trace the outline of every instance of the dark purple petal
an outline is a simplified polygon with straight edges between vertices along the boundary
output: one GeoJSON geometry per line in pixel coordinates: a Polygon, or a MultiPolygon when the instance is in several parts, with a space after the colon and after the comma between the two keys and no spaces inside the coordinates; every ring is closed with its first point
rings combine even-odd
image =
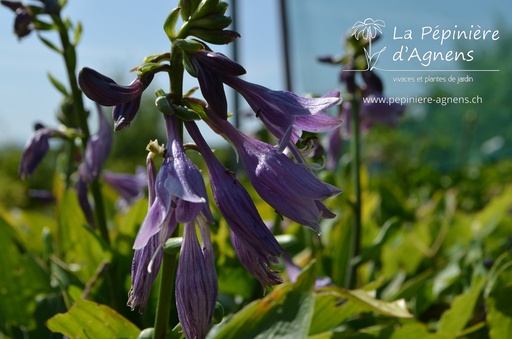
{"type": "Polygon", "coordinates": [[[153,74],[148,74],[143,77],[136,77],[129,85],[125,86],[117,84],[114,80],[88,67],[84,67],[79,73],[78,80],[79,86],[87,97],[101,105],[106,106],[114,106],[130,102],[141,96],[143,91],[149,86],[153,78],[153,74]]]}
{"type": "Polygon", "coordinates": [[[129,127],[140,107],[142,97],[139,96],[131,101],[117,105],[113,108],[112,113],[114,124],[114,130],[118,131],[126,127],[129,127]]]}
{"type": "Polygon", "coordinates": [[[215,114],[216,114],[223,119],[227,119],[227,102],[223,84],[219,76],[211,71],[208,67],[206,67],[195,59],[191,59],[196,67],[198,80],[200,89],[203,96],[215,114]]]}
{"type": "Polygon", "coordinates": [[[242,75],[246,73],[246,71],[241,65],[230,59],[222,53],[205,50],[202,50],[198,52],[191,55],[191,57],[196,59],[203,65],[208,68],[214,73],[219,75],[228,76],[238,76],[242,75]]]}
{"type": "Polygon", "coordinates": [[[129,293],[129,298],[127,304],[133,310],[138,307],[140,313],[144,312],[151,290],[158,273],[161,263],[163,255],[163,248],[160,243],[159,235],[156,234],[150,238],[146,246],[136,250],[132,261],[131,274],[132,284],[129,293]]]}
{"type": "Polygon", "coordinates": [[[251,198],[245,189],[230,171],[226,170],[213,154],[203,138],[194,122],[188,122],[186,127],[199,149],[208,167],[210,182],[214,199],[220,211],[226,220],[233,234],[241,240],[236,243],[241,247],[242,242],[246,248],[237,248],[244,257],[250,256],[244,251],[250,251],[255,260],[252,265],[246,266],[249,262],[241,259],[242,264],[264,285],[268,282],[275,284],[274,274],[268,269],[269,262],[275,262],[282,251],[280,246],[261,218],[251,198]],[[262,267],[267,267],[267,270],[262,271],[262,267]],[[263,272],[269,273],[267,277],[263,272]]]}
{"type": "MultiPolygon", "coordinates": [[[[309,117],[304,119],[296,127],[291,140],[295,143],[300,135],[302,130],[311,131],[324,131],[333,128],[332,124],[336,122],[338,125],[342,122],[334,118],[327,123],[324,115],[315,118],[317,114],[326,110],[337,104],[340,100],[340,94],[339,90],[334,90],[319,98],[307,98],[298,96],[292,92],[271,90],[262,86],[250,83],[235,77],[222,77],[223,81],[242,95],[253,110],[273,135],[282,140],[289,132],[298,117],[309,117]]],[[[287,144],[286,140],[283,141],[287,144]]]]}
{"type": "Polygon", "coordinates": [[[191,55],[191,60],[197,70],[197,75],[201,92],[211,108],[217,115],[223,119],[227,119],[227,102],[221,76],[232,76],[245,74],[245,70],[242,66],[220,53],[204,50],[202,50],[191,55]]]}
{"type": "Polygon", "coordinates": [[[272,270],[270,267],[270,263],[277,263],[277,258],[273,257],[264,257],[257,251],[245,240],[239,237],[233,232],[231,232],[231,239],[235,253],[242,264],[260,283],[264,292],[266,285],[271,286],[281,284],[283,280],[277,271],[272,270]]]}
{"type": "Polygon", "coordinates": [[[272,146],[243,134],[226,121],[218,120],[214,122],[208,120],[207,122],[212,123],[216,129],[228,139],[235,148],[246,170],[251,183],[260,196],[279,213],[299,223],[307,226],[318,232],[320,231],[318,223],[320,219],[330,215],[323,207],[315,202],[338,194],[342,191],[331,185],[322,182],[302,165],[296,163],[272,146]]]}
{"type": "Polygon", "coordinates": [[[201,234],[202,242],[202,246],[199,245],[196,233],[196,228],[194,223],[186,223],[184,229],[183,239],[176,277],[176,301],[179,319],[183,330],[187,338],[205,338],[212,320],[214,310],[217,297],[217,278],[214,265],[213,250],[207,225],[199,221],[199,227],[201,234]]]}

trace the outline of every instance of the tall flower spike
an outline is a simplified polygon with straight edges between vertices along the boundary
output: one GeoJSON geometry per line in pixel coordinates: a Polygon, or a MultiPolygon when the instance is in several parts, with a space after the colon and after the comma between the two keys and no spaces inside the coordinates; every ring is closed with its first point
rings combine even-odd
{"type": "Polygon", "coordinates": [[[78,82],[82,90],[88,98],[104,106],[115,106],[113,110],[114,130],[119,130],[130,125],[139,108],[143,91],[147,88],[153,79],[153,74],[149,73],[141,77],[135,78],[129,85],[125,86],[117,84],[114,80],[90,68],[85,67],[79,72],[78,82]]]}
{"type": "Polygon", "coordinates": [[[246,73],[244,68],[221,53],[205,50],[201,50],[191,55],[191,60],[197,72],[197,76],[201,91],[205,99],[216,114],[223,119],[227,119],[227,102],[221,76],[238,76],[246,73]]]}
{"type": "Polygon", "coordinates": [[[256,84],[250,83],[236,77],[230,76],[223,76],[223,81],[242,95],[256,114],[262,121],[270,132],[280,140],[280,152],[289,145],[289,141],[295,144],[300,137],[303,130],[313,132],[323,132],[339,126],[343,121],[333,116],[323,113],[323,112],[340,102],[340,94],[339,90],[334,90],[319,98],[307,98],[298,96],[292,92],[284,91],[275,91],[256,84]]]}
{"type": "Polygon", "coordinates": [[[213,197],[220,211],[226,220],[231,230],[233,244],[238,257],[244,266],[261,284],[264,289],[266,285],[275,285],[282,282],[279,276],[269,268],[270,262],[277,262],[277,258],[283,250],[261,218],[251,198],[245,189],[232,173],[221,164],[211,151],[194,122],[187,122],[186,126],[189,133],[195,142],[207,165],[213,197]]]}
{"type": "Polygon", "coordinates": [[[234,146],[246,170],[248,176],[253,186],[260,196],[280,214],[311,228],[320,233],[319,222],[321,218],[332,218],[336,216],[320,201],[338,194],[342,191],[331,185],[322,182],[302,165],[294,162],[284,154],[278,151],[276,147],[246,136],[235,128],[228,122],[217,118],[216,120],[210,119],[204,120],[208,123],[234,146]]]}
{"type": "Polygon", "coordinates": [[[205,338],[212,320],[214,310],[217,297],[217,279],[214,262],[213,250],[208,227],[204,219],[199,216],[198,221],[199,229],[202,241],[202,246],[200,246],[197,237],[195,223],[185,223],[184,228],[183,241],[181,249],[176,278],[176,301],[179,319],[186,338],[196,338],[200,339],[205,338]]]}

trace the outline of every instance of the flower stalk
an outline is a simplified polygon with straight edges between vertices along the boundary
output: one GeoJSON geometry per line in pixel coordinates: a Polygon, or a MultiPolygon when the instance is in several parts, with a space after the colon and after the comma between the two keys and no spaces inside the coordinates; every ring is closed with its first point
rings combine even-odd
{"type": "MultiPolygon", "coordinates": [[[[87,119],[87,113],[85,109],[81,90],[79,89],[76,74],[76,53],[75,48],[69,39],[67,28],[58,13],[51,16],[58,29],[60,39],[62,47],[62,54],[66,68],[66,72],[71,90],[71,96],[76,122],[82,133],[82,144],[84,152],[90,137],[90,131],[87,119]]],[[[101,186],[96,177],[91,183],[89,187],[91,191],[94,201],[95,220],[101,236],[107,245],[110,246],[110,239],[105,215],[103,199],[101,191],[101,186]]],[[[68,156],[71,160],[75,148],[72,142],[70,142],[69,152],[68,156]]],[[[69,184],[69,176],[65,181],[69,184]]]]}
{"type": "Polygon", "coordinates": [[[359,256],[360,252],[362,227],[361,212],[362,201],[361,196],[360,170],[361,158],[360,142],[359,111],[360,104],[356,95],[354,94],[351,103],[351,134],[352,138],[350,143],[351,165],[351,177],[354,197],[353,206],[353,221],[351,233],[351,250],[350,261],[348,264],[348,272],[346,278],[346,286],[351,289],[357,288],[357,264],[355,259],[359,256]]]}

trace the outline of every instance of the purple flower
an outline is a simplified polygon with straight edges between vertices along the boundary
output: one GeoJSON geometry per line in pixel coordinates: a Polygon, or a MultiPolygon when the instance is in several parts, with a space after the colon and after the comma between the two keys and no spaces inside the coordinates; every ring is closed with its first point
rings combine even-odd
{"type": "Polygon", "coordinates": [[[246,170],[248,176],[253,186],[260,196],[280,214],[311,228],[317,232],[321,232],[318,224],[321,218],[333,218],[335,215],[320,201],[326,198],[334,196],[342,192],[338,188],[322,182],[301,164],[294,162],[275,147],[245,135],[232,126],[229,122],[218,119],[216,120],[206,120],[213,128],[230,141],[235,148],[246,170]]]}
{"type": "Polygon", "coordinates": [[[148,299],[150,295],[151,289],[158,274],[163,255],[163,248],[158,234],[153,235],[145,246],[136,250],[133,257],[131,271],[132,283],[129,294],[127,305],[130,306],[132,311],[139,306],[139,312],[144,313],[148,299]]]}
{"type": "Polygon", "coordinates": [[[108,121],[102,111],[101,106],[97,105],[98,119],[98,126],[99,124],[98,132],[90,137],[87,143],[85,153],[84,161],[86,172],[89,177],[87,181],[98,177],[99,174],[110,153],[113,139],[113,134],[108,121]]]}
{"type": "Polygon", "coordinates": [[[192,63],[196,69],[198,81],[200,86],[201,92],[215,114],[219,116],[223,119],[227,119],[227,102],[221,76],[238,76],[246,73],[244,68],[221,53],[206,50],[202,50],[191,55],[191,59],[192,63]]]}
{"type": "MultiPolygon", "coordinates": [[[[143,247],[152,236],[161,230],[163,226],[168,224],[170,220],[174,220],[178,223],[192,222],[201,212],[208,221],[212,221],[213,217],[208,207],[206,190],[202,176],[198,169],[186,155],[181,141],[179,137],[176,116],[165,116],[168,138],[166,154],[155,181],[155,199],[140,229],[134,244],[135,249],[143,247]]],[[[177,226],[173,223],[172,227],[177,226]]]]}
{"type": "Polygon", "coordinates": [[[29,7],[20,2],[10,1],[6,1],[2,0],[1,4],[11,9],[16,14],[14,24],[14,32],[16,36],[20,39],[30,34],[35,28],[34,21],[34,17],[29,7]]]}
{"type": "Polygon", "coordinates": [[[18,173],[22,179],[32,176],[35,170],[47,153],[49,149],[49,138],[55,137],[66,138],[65,134],[58,130],[47,128],[39,124],[36,125],[36,130],[26,143],[24,149],[18,169],[18,173]]]}
{"type": "Polygon", "coordinates": [[[253,84],[232,76],[223,76],[223,81],[242,95],[256,114],[262,121],[270,132],[275,136],[280,139],[280,151],[288,146],[288,141],[296,143],[303,131],[318,132],[326,131],[339,126],[343,122],[335,117],[329,115],[322,112],[339,103],[340,99],[340,94],[339,90],[334,90],[319,98],[307,98],[298,96],[292,92],[284,91],[275,91],[256,84],[253,84]]]}
{"type": "Polygon", "coordinates": [[[266,285],[275,285],[282,282],[281,277],[269,268],[270,264],[277,262],[277,257],[281,254],[282,249],[261,218],[251,198],[245,189],[235,177],[233,173],[227,170],[214,155],[203,138],[194,122],[187,122],[186,126],[189,133],[194,140],[207,165],[213,197],[220,211],[231,229],[231,236],[235,252],[244,266],[261,284],[264,289],[266,285]]]}
{"type": "MultiPolygon", "coordinates": [[[[163,255],[163,251],[162,242],[169,237],[175,227],[166,227],[162,234],[158,233],[152,236],[148,241],[145,246],[135,250],[134,256],[132,261],[131,276],[132,282],[129,294],[129,298],[127,304],[133,310],[138,307],[140,313],[144,312],[151,290],[158,273],[161,263],[163,255]]],[[[155,190],[154,186],[156,179],[156,171],[152,157],[148,157],[146,161],[147,166],[148,198],[148,204],[150,208],[155,202],[155,190]]],[[[169,224],[174,225],[176,220],[169,220],[169,224]]]]}
{"type": "Polygon", "coordinates": [[[97,105],[98,119],[99,129],[98,127],[98,132],[90,137],[87,143],[85,151],[84,160],[80,165],[78,170],[79,178],[77,185],[77,191],[79,203],[84,214],[87,220],[91,226],[95,226],[95,221],[92,208],[88,198],[88,185],[99,176],[100,172],[110,153],[112,142],[113,134],[109,124],[102,111],[101,106],[97,105]]]}
{"type": "Polygon", "coordinates": [[[242,264],[260,283],[265,293],[265,285],[272,286],[280,284],[284,281],[277,271],[272,270],[269,265],[272,263],[277,263],[277,257],[273,256],[269,256],[265,257],[261,249],[257,249],[252,245],[251,240],[240,237],[235,234],[234,231],[231,231],[231,239],[235,253],[242,264]]]}
{"type": "Polygon", "coordinates": [[[135,78],[129,85],[125,86],[117,84],[114,80],[90,68],[85,67],[79,72],[78,82],[82,90],[87,97],[101,105],[106,106],[115,106],[113,110],[114,130],[119,130],[130,125],[140,106],[143,91],[147,88],[153,79],[153,73],[144,74],[144,76],[135,78]]]}
{"type": "Polygon", "coordinates": [[[176,288],[175,295],[179,320],[186,338],[205,338],[211,323],[218,293],[217,278],[215,269],[213,249],[210,237],[210,233],[205,221],[201,216],[197,219],[202,242],[200,247],[197,237],[195,223],[185,223],[184,228],[183,241],[181,249],[176,278],[176,288]]]}

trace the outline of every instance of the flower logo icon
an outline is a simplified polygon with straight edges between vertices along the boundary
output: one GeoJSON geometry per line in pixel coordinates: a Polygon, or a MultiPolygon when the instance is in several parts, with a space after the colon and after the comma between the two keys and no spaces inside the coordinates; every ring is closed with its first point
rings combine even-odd
{"type": "Polygon", "coordinates": [[[382,27],[385,27],[385,22],[382,20],[375,20],[371,18],[367,18],[363,21],[357,21],[352,27],[352,35],[358,40],[362,39],[368,41],[368,50],[364,48],[368,66],[367,70],[372,70],[375,66],[379,58],[381,53],[387,48],[385,47],[379,51],[372,54],[372,40],[375,39],[378,34],[382,34],[382,27]]]}

